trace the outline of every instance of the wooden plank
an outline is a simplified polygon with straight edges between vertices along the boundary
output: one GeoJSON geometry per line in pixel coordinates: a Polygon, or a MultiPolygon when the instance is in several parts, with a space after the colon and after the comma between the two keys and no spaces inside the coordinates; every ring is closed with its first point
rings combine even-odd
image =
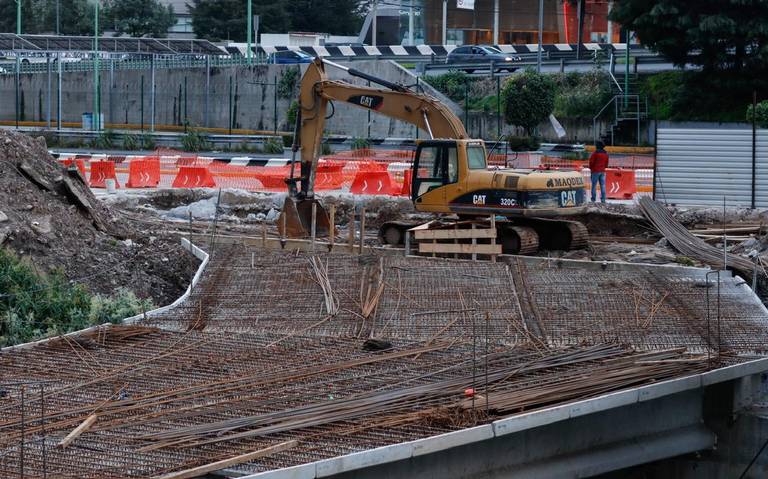
{"type": "Polygon", "coordinates": [[[758,227],[745,227],[741,228],[727,228],[699,229],[689,230],[692,234],[722,235],[724,233],[728,234],[741,233],[758,233],[761,229],[758,227]]]}
{"type": "Polygon", "coordinates": [[[76,428],[72,431],[60,442],[59,441],[58,447],[65,448],[78,437],[83,433],[87,431],[97,420],[98,416],[94,414],[91,414],[76,428]]]}
{"type": "Polygon", "coordinates": [[[264,457],[293,448],[299,443],[295,440],[291,440],[272,446],[252,452],[230,458],[212,463],[181,471],[171,473],[160,476],[156,476],[156,479],[185,479],[203,476],[203,475],[257,459],[264,457]]]}
{"type": "Polygon", "coordinates": [[[482,228],[480,229],[438,230],[418,230],[414,232],[417,240],[450,239],[494,238],[495,239],[497,235],[495,229],[482,228]]]}
{"type": "Polygon", "coordinates": [[[429,229],[432,224],[435,223],[435,219],[428,222],[411,228],[410,227],[409,231],[417,231],[422,230],[429,229]]]}
{"type": "Polygon", "coordinates": [[[502,254],[502,245],[479,244],[475,245],[469,244],[437,243],[419,243],[419,252],[424,253],[442,253],[451,254],[455,253],[470,254],[485,254],[487,255],[502,254]]]}

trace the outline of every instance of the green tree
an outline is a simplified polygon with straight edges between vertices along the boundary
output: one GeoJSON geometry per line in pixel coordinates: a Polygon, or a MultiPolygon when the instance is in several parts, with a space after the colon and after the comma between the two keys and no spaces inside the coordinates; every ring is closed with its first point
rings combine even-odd
{"type": "Polygon", "coordinates": [[[747,109],[746,118],[747,121],[752,122],[753,120],[753,115],[757,125],[761,128],[768,128],[768,100],[756,103],[756,108],[753,108],[753,105],[749,105],[747,109]]]}
{"type": "Polygon", "coordinates": [[[109,19],[116,33],[121,34],[127,34],[132,37],[150,36],[155,37],[165,37],[169,28],[176,23],[173,6],[169,5],[163,5],[157,0],[109,0],[105,7],[109,19]]]}
{"type": "MultiPolygon", "coordinates": [[[[193,0],[193,4],[187,4],[192,18],[192,24],[195,35],[199,38],[204,38],[215,41],[230,40],[228,41],[245,42],[247,33],[247,6],[245,1],[239,0],[193,0]]],[[[260,33],[286,32],[289,30],[289,18],[283,1],[253,0],[253,13],[261,16],[260,25],[260,33]]]]}
{"type": "Polygon", "coordinates": [[[554,108],[554,100],[557,87],[555,83],[549,75],[541,74],[530,69],[519,75],[512,76],[505,82],[501,92],[504,112],[504,118],[506,123],[524,128],[529,136],[533,134],[534,127],[548,119],[554,108]]]}
{"type": "MultiPolygon", "coordinates": [[[[360,0],[253,0],[253,13],[260,16],[260,33],[284,33],[290,31],[305,31],[338,34],[357,34],[362,23],[364,2],[360,0]]],[[[245,42],[247,33],[246,2],[242,0],[194,0],[188,7],[192,16],[192,23],[196,36],[216,41],[225,40],[245,42]]]]}
{"type": "Polygon", "coordinates": [[[705,71],[723,70],[740,71],[744,70],[761,71],[766,69],[768,58],[766,51],[768,44],[768,2],[753,0],[622,0],[615,2],[609,18],[620,23],[626,28],[637,33],[643,44],[663,54],[679,66],[694,62],[702,66],[705,71]],[[689,58],[691,51],[701,52],[689,58]]]}
{"type": "Polygon", "coordinates": [[[342,35],[353,35],[359,33],[364,15],[365,2],[358,0],[286,0],[285,4],[291,20],[291,30],[298,31],[321,32],[342,35]]]}
{"type": "MultiPolygon", "coordinates": [[[[59,0],[60,28],[60,33],[64,35],[93,35],[93,19],[94,7],[86,0],[59,0]]],[[[56,33],[56,0],[22,0],[22,33],[29,34],[56,33]]],[[[0,32],[16,32],[16,5],[15,0],[0,0],[0,32]]],[[[100,13],[100,26],[103,33],[106,17],[102,9],[100,13]]]]}

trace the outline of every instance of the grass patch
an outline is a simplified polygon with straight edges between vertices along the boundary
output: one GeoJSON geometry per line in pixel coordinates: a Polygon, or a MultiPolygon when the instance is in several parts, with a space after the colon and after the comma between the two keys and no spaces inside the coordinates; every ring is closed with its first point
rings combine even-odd
{"type": "Polygon", "coordinates": [[[23,343],[82,329],[92,325],[107,323],[116,323],[125,318],[153,308],[151,301],[138,299],[132,292],[126,289],[118,289],[112,296],[92,295],[81,285],[70,283],[60,270],[47,274],[38,273],[30,262],[17,256],[9,250],[0,248],[0,347],[23,343]]]}

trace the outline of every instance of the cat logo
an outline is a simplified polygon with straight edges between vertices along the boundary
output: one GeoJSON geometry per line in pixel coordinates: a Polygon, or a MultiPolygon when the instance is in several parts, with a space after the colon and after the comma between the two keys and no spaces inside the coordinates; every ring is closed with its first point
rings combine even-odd
{"type": "Polygon", "coordinates": [[[383,104],[383,97],[376,95],[354,95],[348,98],[348,102],[358,105],[362,107],[374,110],[378,110],[383,104]]]}
{"type": "Polygon", "coordinates": [[[485,205],[486,203],[486,195],[473,195],[473,204],[476,205],[485,205]]]}

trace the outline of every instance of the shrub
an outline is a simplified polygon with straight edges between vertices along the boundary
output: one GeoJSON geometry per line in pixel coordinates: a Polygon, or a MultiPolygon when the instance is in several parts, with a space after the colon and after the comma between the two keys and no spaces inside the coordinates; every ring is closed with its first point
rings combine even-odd
{"type": "Polygon", "coordinates": [[[141,149],[146,150],[153,150],[157,147],[153,136],[149,133],[143,133],[140,138],[141,149]]]}
{"type": "Polygon", "coordinates": [[[612,94],[609,84],[609,75],[601,70],[593,70],[586,73],[571,72],[565,75],[556,75],[554,79],[558,86],[558,91],[555,97],[555,103],[554,112],[555,116],[563,118],[571,118],[592,119],[610,99],[612,94]]]}
{"type": "Polygon", "coordinates": [[[92,147],[106,150],[113,149],[115,145],[115,140],[116,140],[114,131],[107,129],[100,133],[97,137],[92,140],[91,145],[92,147]]]}
{"type": "Polygon", "coordinates": [[[195,128],[189,128],[187,132],[181,138],[181,143],[184,150],[188,152],[196,152],[210,149],[210,144],[206,135],[195,128]]]}
{"type": "Polygon", "coordinates": [[[557,87],[551,76],[538,73],[530,69],[521,74],[510,77],[504,84],[501,92],[504,112],[504,118],[507,124],[518,126],[524,128],[530,137],[534,129],[538,124],[548,119],[554,108],[554,98],[557,87]]]}
{"type": "Polygon", "coordinates": [[[424,81],[454,101],[459,102],[464,100],[467,94],[468,84],[470,78],[465,72],[453,71],[442,75],[430,76],[426,75],[422,77],[424,81]]]}
{"type": "Polygon", "coordinates": [[[154,309],[151,300],[142,300],[136,297],[133,292],[125,288],[118,288],[113,296],[108,296],[96,295],[91,298],[90,307],[88,318],[90,324],[119,323],[123,319],[154,309]]]}
{"type": "Polygon", "coordinates": [[[365,138],[354,138],[352,142],[352,150],[357,150],[366,149],[370,148],[371,144],[369,140],[365,138]]]}
{"type": "Polygon", "coordinates": [[[37,273],[33,265],[6,249],[0,249],[0,333],[0,347],[27,342],[82,329],[88,326],[108,322],[114,323],[152,308],[152,302],[138,299],[130,291],[119,288],[114,296],[93,296],[81,285],[70,283],[61,271],[55,271],[48,274],[37,273]]]}
{"type": "Polygon", "coordinates": [[[518,136],[510,135],[507,139],[508,144],[511,151],[521,152],[526,151],[534,151],[540,149],[540,142],[538,138],[533,136],[518,136]]]}
{"type": "Polygon", "coordinates": [[[761,128],[768,128],[768,100],[765,100],[756,104],[756,106],[753,111],[753,105],[749,105],[747,109],[746,118],[748,122],[753,122],[753,115],[757,125],[761,128]]]}
{"type": "Polygon", "coordinates": [[[298,102],[294,100],[291,103],[287,112],[287,126],[290,131],[294,131],[296,121],[298,113],[299,106],[298,102]]]}
{"type": "Polygon", "coordinates": [[[282,154],[284,150],[283,149],[283,141],[278,137],[270,137],[265,140],[263,148],[264,153],[273,154],[282,154]]]}
{"type": "Polygon", "coordinates": [[[294,68],[292,67],[285,70],[281,73],[280,78],[277,83],[277,94],[279,98],[288,99],[294,98],[296,96],[296,88],[298,83],[300,72],[298,67],[294,68]]]}
{"type": "Polygon", "coordinates": [[[126,150],[138,150],[140,146],[139,144],[139,140],[136,135],[130,134],[126,134],[123,139],[122,148],[126,150]]]}

